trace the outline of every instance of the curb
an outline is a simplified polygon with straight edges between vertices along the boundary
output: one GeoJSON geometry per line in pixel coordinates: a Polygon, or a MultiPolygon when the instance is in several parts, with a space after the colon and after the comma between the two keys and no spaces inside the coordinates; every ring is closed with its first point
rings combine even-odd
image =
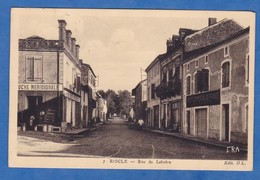
{"type": "MultiPolygon", "coordinates": [[[[149,132],[154,133],[165,135],[179,138],[184,139],[191,141],[199,142],[200,143],[207,144],[213,146],[222,147],[220,148],[225,148],[225,149],[229,146],[235,146],[231,144],[230,145],[226,144],[228,145],[223,144],[219,144],[211,142],[198,139],[191,138],[183,136],[177,135],[170,133],[164,132],[160,132],[147,129],[142,129],[149,132]]],[[[243,148],[242,148],[238,150],[241,150],[239,151],[246,152],[247,154],[248,150],[243,148]]]]}

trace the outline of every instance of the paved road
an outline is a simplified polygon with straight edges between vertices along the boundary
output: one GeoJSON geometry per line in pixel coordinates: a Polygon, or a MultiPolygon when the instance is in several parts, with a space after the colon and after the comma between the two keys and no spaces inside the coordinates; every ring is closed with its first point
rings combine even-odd
{"type": "Polygon", "coordinates": [[[247,154],[242,152],[234,154],[226,153],[226,150],[218,147],[210,146],[200,143],[177,138],[144,131],[129,129],[125,120],[118,118],[113,118],[109,123],[86,135],[79,137],[72,138],[68,146],[64,146],[64,144],[56,143],[55,146],[63,146],[46,152],[40,152],[43,154],[45,153],[53,155],[69,155],[74,154],[83,157],[98,157],[103,156],[107,157],[130,158],[154,158],[163,159],[163,158],[178,159],[239,159],[243,160],[247,158],[247,154]]]}

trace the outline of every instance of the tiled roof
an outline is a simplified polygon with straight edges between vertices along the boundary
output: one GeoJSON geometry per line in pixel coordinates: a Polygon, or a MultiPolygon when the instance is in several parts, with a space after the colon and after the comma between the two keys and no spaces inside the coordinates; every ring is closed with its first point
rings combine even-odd
{"type": "Polygon", "coordinates": [[[185,38],[185,52],[190,51],[208,46],[210,46],[220,42],[224,40],[243,29],[243,27],[241,26],[233,20],[229,19],[225,19],[213,25],[204,28],[199,31],[194,33],[190,35],[185,38]]]}
{"type": "Polygon", "coordinates": [[[207,47],[204,47],[192,50],[193,51],[184,52],[183,57],[183,63],[184,63],[194,58],[195,58],[200,55],[207,52],[213,48],[220,46],[224,43],[228,42],[247,33],[249,33],[250,27],[248,27],[240,31],[235,33],[227,38],[214,44],[206,46],[207,47]]]}

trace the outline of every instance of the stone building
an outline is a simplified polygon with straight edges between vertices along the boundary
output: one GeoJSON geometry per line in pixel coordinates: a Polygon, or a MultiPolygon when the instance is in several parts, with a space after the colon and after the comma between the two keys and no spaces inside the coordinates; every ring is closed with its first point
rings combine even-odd
{"type": "Polygon", "coordinates": [[[64,131],[68,128],[73,128],[79,126],[80,122],[80,87],[81,65],[79,61],[79,45],[76,44],[76,39],[71,37],[72,32],[66,29],[66,22],[63,20],[59,20],[59,40],[47,40],[38,36],[34,36],[24,39],[19,39],[19,55],[18,64],[19,68],[18,79],[18,123],[28,123],[30,116],[34,116],[36,121],[38,122],[38,130],[49,131],[64,131]]]}
{"type": "Polygon", "coordinates": [[[146,116],[146,112],[145,112],[147,105],[147,80],[145,79],[138,83],[134,89],[132,91],[132,96],[135,96],[134,110],[135,118],[136,120],[143,119],[145,122],[146,127],[147,125],[146,116]]]}
{"type": "Polygon", "coordinates": [[[81,74],[82,94],[84,94],[85,99],[83,104],[82,104],[85,109],[85,110],[82,111],[83,116],[84,115],[83,120],[84,118],[87,122],[86,125],[90,125],[96,122],[97,113],[96,110],[97,105],[96,86],[96,76],[93,70],[89,64],[82,63],[81,66],[81,74]]]}
{"type": "Polygon", "coordinates": [[[183,79],[182,83],[183,89],[183,133],[196,136],[203,138],[208,138],[223,141],[232,142],[247,143],[248,109],[249,56],[249,28],[243,28],[233,20],[227,19],[217,22],[215,18],[210,18],[208,27],[186,37],[184,43],[183,72],[183,79]]]}
{"type": "Polygon", "coordinates": [[[183,48],[183,44],[185,37],[197,31],[191,29],[179,28],[179,35],[173,35],[171,39],[167,40],[166,45],[167,45],[167,49],[166,53],[160,56],[160,69],[161,75],[160,84],[156,88],[156,94],[160,99],[161,115],[160,113],[161,121],[161,125],[165,128],[172,131],[179,133],[181,132],[182,120],[182,66],[183,48]]]}
{"type": "Polygon", "coordinates": [[[160,83],[160,57],[163,55],[160,55],[156,57],[146,69],[147,77],[147,107],[146,111],[147,119],[147,125],[148,127],[152,127],[157,129],[160,128],[160,98],[156,95],[155,90],[155,89],[160,83]]]}

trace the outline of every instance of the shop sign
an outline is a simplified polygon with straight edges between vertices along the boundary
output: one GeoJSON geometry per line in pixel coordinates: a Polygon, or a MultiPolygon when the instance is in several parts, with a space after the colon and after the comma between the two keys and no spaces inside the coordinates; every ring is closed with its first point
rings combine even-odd
{"type": "Polygon", "coordinates": [[[214,90],[216,91],[212,91],[204,93],[197,94],[195,95],[187,96],[187,107],[203,106],[210,105],[219,105],[220,103],[220,90],[214,90]]]}
{"type": "Polygon", "coordinates": [[[18,84],[18,90],[21,91],[62,91],[62,85],[60,84],[18,84]]]}
{"type": "Polygon", "coordinates": [[[75,101],[80,102],[80,97],[77,96],[69,92],[65,91],[64,92],[64,96],[75,101]]]}

